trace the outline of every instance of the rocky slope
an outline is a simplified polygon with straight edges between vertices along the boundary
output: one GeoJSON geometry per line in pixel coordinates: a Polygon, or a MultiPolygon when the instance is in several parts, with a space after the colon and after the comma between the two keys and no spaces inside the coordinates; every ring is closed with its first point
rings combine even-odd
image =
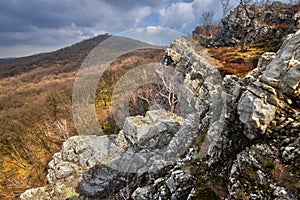
{"type": "Polygon", "coordinates": [[[288,37],[283,44],[277,54],[271,53],[266,53],[262,56],[256,69],[253,71],[244,79],[228,76],[224,79],[226,91],[227,111],[226,128],[221,134],[222,139],[218,142],[222,148],[215,148],[216,155],[208,159],[208,163],[212,163],[213,168],[209,170],[212,176],[222,178],[227,181],[229,194],[230,199],[240,198],[261,199],[295,199],[299,198],[299,135],[300,126],[299,115],[299,84],[300,80],[299,67],[299,51],[300,31],[288,37]],[[219,166],[223,166],[222,170],[219,166]]]}
{"type": "Polygon", "coordinates": [[[181,117],[175,115],[162,110],[148,112],[145,117],[135,117],[127,118],[122,131],[116,136],[76,136],[65,142],[62,151],[56,154],[49,165],[48,182],[47,186],[26,191],[21,195],[21,199],[172,199],[216,199],[220,198],[235,199],[299,199],[300,189],[299,181],[300,129],[300,61],[300,31],[293,35],[289,35],[277,53],[265,53],[261,58],[257,67],[244,78],[233,76],[221,77],[213,65],[211,60],[204,52],[196,53],[195,48],[191,42],[184,38],[176,39],[167,51],[166,62],[180,73],[183,81],[181,91],[188,91],[182,95],[181,117]]]}
{"type": "MultiPolygon", "coordinates": [[[[0,156],[0,199],[16,199],[27,189],[44,185],[46,180],[48,163],[51,161],[53,154],[61,149],[63,143],[67,138],[78,134],[74,124],[72,113],[72,98],[73,86],[77,72],[80,68],[81,64],[92,49],[107,39],[109,39],[109,35],[101,35],[94,38],[51,53],[40,55],[0,61],[0,156]]],[[[120,77],[133,67],[151,62],[159,62],[164,54],[164,50],[158,49],[144,49],[129,52],[123,55],[114,61],[109,67],[98,82],[100,91],[96,91],[95,105],[96,109],[102,111],[96,112],[97,118],[104,127],[104,131],[113,132],[114,128],[110,115],[111,115],[109,106],[111,101],[110,96],[116,82],[120,77]]]]}
{"type": "MultiPolygon", "coordinates": [[[[247,44],[259,43],[263,42],[264,43],[269,41],[275,43],[275,46],[279,42],[281,42],[281,39],[289,34],[294,32],[299,29],[299,9],[296,5],[286,4],[278,1],[268,5],[259,5],[255,4],[251,5],[246,5],[245,8],[240,4],[235,8],[231,10],[229,15],[223,18],[221,21],[222,24],[220,32],[213,34],[211,39],[206,41],[207,46],[236,46],[241,44],[241,40],[246,36],[247,44]]],[[[199,35],[200,39],[204,29],[200,26],[194,30],[193,35],[199,35]]],[[[211,29],[215,29],[213,25],[211,29]]]]}

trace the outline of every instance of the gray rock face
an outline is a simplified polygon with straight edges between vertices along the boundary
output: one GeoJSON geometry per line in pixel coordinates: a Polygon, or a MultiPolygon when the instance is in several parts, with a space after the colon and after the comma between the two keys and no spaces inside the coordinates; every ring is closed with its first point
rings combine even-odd
{"type": "MultiPolygon", "coordinates": [[[[264,132],[269,124],[275,117],[276,107],[267,103],[262,99],[249,92],[245,92],[242,96],[239,102],[238,106],[238,110],[239,118],[241,122],[255,128],[257,128],[264,132]]],[[[253,138],[248,138],[251,139],[255,139],[253,138]]]]}
{"type": "MultiPolygon", "coordinates": [[[[265,164],[260,164],[267,162],[263,159],[265,155],[269,158],[271,163],[275,159],[276,155],[276,151],[272,150],[268,145],[254,145],[237,155],[237,158],[231,168],[229,179],[230,180],[229,193],[231,197],[237,197],[237,193],[239,189],[242,190],[243,188],[256,187],[269,187],[269,181],[266,176],[268,169],[265,168],[265,164]],[[250,172],[252,177],[242,177],[244,173],[250,175],[250,172]],[[252,184],[253,179],[257,179],[256,182],[257,186],[252,184]]],[[[266,194],[262,192],[255,193],[258,191],[254,190],[250,192],[249,190],[250,194],[245,194],[245,196],[250,196],[253,198],[259,199],[259,198],[263,199],[267,198],[270,194],[266,194]]]]}
{"type": "Polygon", "coordinates": [[[295,97],[299,96],[299,80],[300,74],[299,76],[300,65],[299,60],[300,54],[296,44],[300,42],[299,31],[294,36],[290,35],[283,45],[284,47],[279,50],[276,58],[270,64],[266,71],[262,74],[261,80],[265,83],[277,89],[281,92],[291,97],[295,97]]]}
{"type": "Polygon", "coordinates": [[[276,39],[280,40],[285,36],[298,30],[299,15],[293,10],[292,6],[284,3],[279,2],[275,2],[270,5],[266,6],[246,6],[250,16],[255,18],[253,22],[248,18],[246,12],[241,4],[236,8],[231,10],[230,14],[226,17],[221,20],[223,26],[220,34],[217,38],[212,40],[210,45],[221,46],[233,46],[240,45],[245,29],[248,29],[249,33],[247,39],[247,43],[250,44],[259,42],[263,41],[267,39],[276,39]],[[284,24],[291,27],[278,27],[274,26],[274,24],[284,24]]]}
{"type": "MultiPolygon", "coordinates": [[[[199,132],[199,127],[208,128],[210,141],[214,140],[215,133],[218,128],[209,128],[209,124],[216,124],[216,127],[222,127],[218,123],[221,115],[223,102],[221,97],[222,85],[222,80],[220,75],[205,55],[198,55],[191,47],[191,43],[184,38],[180,38],[172,43],[172,49],[168,49],[168,56],[175,56],[174,61],[180,54],[180,59],[176,64],[175,70],[183,73],[184,81],[183,85],[184,91],[193,92],[191,96],[183,93],[182,96],[187,98],[179,99],[181,106],[181,112],[184,122],[177,117],[173,118],[160,110],[148,112],[145,117],[139,117],[127,118],[124,127],[124,137],[128,139],[133,146],[128,149],[118,160],[114,160],[110,165],[113,169],[120,168],[125,172],[134,171],[138,173],[133,177],[127,174],[121,175],[110,172],[112,179],[106,179],[107,182],[113,181],[116,188],[120,187],[120,191],[116,196],[128,195],[132,193],[131,197],[137,199],[182,199],[187,198],[193,189],[194,178],[190,173],[179,170],[179,166],[184,165],[179,163],[178,156],[184,154],[199,132]],[[127,177],[126,181],[130,183],[125,187],[116,177],[127,177]],[[152,184],[154,182],[158,185],[149,187],[145,185],[152,184]],[[199,115],[207,116],[207,119],[201,119],[199,115]],[[155,126],[151,125],[152,120],[157,122],[155,126]],[[181,128],[179,130],[179,124],[181,124],[181,128]],[[130,165],[127,164],[130,159],[130,165]],[[169,170],[165,171],[167,166],[169,170]]],[[[103,198],[108,195],[103,193],[105,186],[97,177],[105,177],[102,173],[102,167],[98,166],[90,173],[85,174],[79,188],[83,193],[91,198],[95,198],[99,196],[103,198]]],[[[206,157],[205,147],[201,156],[206,157]]]]}
{"type": "Polygon", "coordinates": [[[175,199],[173,200],[185,199],[188,197],[189,193],[185,193],[184,191],[192,191],[193,186],[194,182],[194,179],[190,173],[185,172],[181,170],[179,170],[171,172],[171,176],[167,175],[165,176],[170,178],[162,180],[167,182],[154,183],[151,187],[147,186],[141,188],[137,188],[133,193],[131,197],[136,200],[145,199],[175,199]]]}
{"type": "Polygon", "coordinates": [[[295,20],[295,24],[294,25],[299,28],[300,26],[300,12],[297,12],[293,17],[294,22],[295,20]]]}
{"type": "Polygon", "coordinates": [[[178,123],[182,124],[183,122],[181,118],[171,114],[162,109],[158,110],[154,110],[146,113],[145,117],[141,116],[127,117],[124,124],[123,131],[125,136],[132,144],[136,143],[142,139],[145,140],[146,138],[150,138],[154,137],[152,132],[156,132],[161,133],[165,131],[170,127],[172,127],[171,123],[179,122],[178,123]],[[166,124],[170,124],[171,125],[167,128],[166,124]],[[155,126],[156,130],[150,130],[154,128],[155,126]]]}
{"type": "Polygon", "coordinates": [[[234,199],[246,197],[251,197],[251,199],[299,199],[299,188],[296,183],[299,182],[299,173],[289,171],[292,169],[299,169],[299,161],[300,157],[298,153],[299,147],[299,140],[300,122],[294,119],[287,117],[288,118],[276,119],[278,125],[272,132],[273,136],[268,138],[268,142],[261,144],[254,144],[246,148],[241,152],[239,153],[231,166],[229,178],[230,182],[228,187],[229,189],[229,199],[234,199]]]}
{"type": "Polygon", "coordinates": [[[169,64],[179,71],[184,79],[182,87],[194,95],[181,99],[183,105],[187,105],[181,112],[183,119],[175,115],[162,110],[148,112],[145,117],[141,116],[127,118],[122,131],[116,136],[79,136],[71,138],[64,143],[62,151],[54,155],[53,159],[49,164],[48,180],[50,184],[41,188],[29,190],[21,195],[21,199],[50,199],[57,195],[57,199],[62,199],[79,196],[86,199],[198,199],[202,191],[198,186],[200,180],[210,182],[207,188],[211,188],[223,198],[230,199],[299,199],[299,175],[300,151],[299,138],[300,128],[299,95],[299,60],[300,30],[296,34],[289,36],[277,53],[265,53],[259,61],[258,68],[243,78],[232,76],[227,76],[220,80],[211,60],[202,52],[196,54],[196,47],[185,38],[175,40],[168,51],[168,56],[176,56],[178,61],[169,64]],[[202,139],[198,139],[193,143],[194,139],[200,136],[207,136],[202,139]],[[225,185],[222,189],[217,183],[225,185]],[[226,190],[222,194],[219,190],[226,190]]]}
{"type": "Polygon", "coordinates": [[[257,66],[257,68],[263,71],[264,71],[269,63],[276,57],[276,53],[272,52],[265,52],[259,59],[257,66]]]}
{"type": "Polygon", "coordinates": [[[49,165],[47,180],[50,185],[45,187],[26,191],[20,198],[25,199],[50,198],[54,192],[56,196],[61,196],[62,199],[70,196],[61,188],[70,188],[72,194],[78,195],[76,191],[84,191],[86,196],[99,196],[104,198],[108,197],[110,193],[110,185],[114,185],[115,190],[123,188],[126,181],[132,179],[133,174],[129,173],[133,167],[137,173],[139,166],[139,162],[143,168],[143,160],[147,159],[141,155],[135,155],[135,148],[152,150],[161,148],[167,146],[170,141],[178,130],[183,122],[181,118],[164,110],[148,111],[145,117],[141,116],[130,117],[126,119],[123,130],[115,137],[89,135],[85,136],[75,136],[67,140],[63,145],[61,152],[55,154],[49,165]]]}
{"type": "Polygon", "coordinates": [[[227,99],[227,105],[232,109],[227,109],[228,125],[224,132],[220,135],[224,135],[218,143],[222,147],[221,151],[217,146],[213,150],[215,156],[210,158],[211,165],[216,167],[209,170],[214,178],[218,172],[218,178],[229,178],[229,192],[228,199],[242,199],[248,197],[251,199],[295,199],[299,198],[299,189],[298,185],[288,184],[277,176],[286,176],[294,182],[299,182],[299,172],[296,170],[291,173],[291,169],[298,169],[299,155],[299,139],[300,125],[298,116],[299,114],[299,108],[298,104],[293,102],[299,102],[299,95],[298,93],[300,77],[298,73],[299,51],[300,30],[295,34],[289,36],[275,56],[275,54],[264,54],[259,62],[259,68],[248,74],[244,80],[229,76],[224,79],[227,99]],[[229,176],[222,170],[216,170],[220,163],[229,167],[231,172],[229,176]],[[225,157],[229,157],[229,152],[240,152],[235,154],[236,158],[230,159],[227,165],[225,157]],[[244,134],[248,139],[242,139],[244,134]],[[239,116],[234,116],[236,112],[239,116]],[[235,148],[237,145],[240,149],[235,148]],[[231,136],[235,133],[235,137],[231,136]]]}

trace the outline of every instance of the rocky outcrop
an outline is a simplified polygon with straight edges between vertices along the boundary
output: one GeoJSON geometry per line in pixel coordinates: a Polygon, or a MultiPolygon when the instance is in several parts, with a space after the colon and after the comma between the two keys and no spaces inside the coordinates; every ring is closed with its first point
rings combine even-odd
{"type": "MultiPolygon", "coordinates": [[[[182,170],[184,159],[179,158],[186,153],[194,140],[199,134],[199,128],[213,136],[216,130],[208,128],[209,124],[217,123],[223,108],[219,106],[222,79],[218,72],[210,62],[195,52],[186,39],[182,38],[175,41],[172,46],[173,55],[181,55],[180,60],[173,69],[183,85],[179,85],[181,100],[179,98],[183,120],[162,110],[148,112],[145,117],[141,116],[126,118],[123,129],[116,137],[96,136],[79,136],[71,138],[64,144],[61,152],[55,155],[53,161],[50,161],[48,179],[49,185],[40,190],[30,190],[21,195],[21,199],[30,199],[51,194],[54,199],[53,191],[61,191],[57,186],[62,185],[91,199],[103,199],[115,196],[127,196],[133,194],[137,195],[146,191],[145,186],[155,182],[159,184],[161,189],[153,187],[153,197],[160,198],[163,194],[167,199],[172,196],[176,198],[189,196],[193,189],[193,184],[186,185],[195,179],[190,173],[182,170]]],[[[67,196],[60,192],[55,196],[67,196]]],[[[202,157],[206,156],[205,152],[202,157]]],[[[190,159],[191,155],[186,160],[190,159]]]]}
{"type": "Polygon", "coordinates": [[[288,36],[280,49],[277,53],[265,53],[260,59],[257,67],[244,78],[229,75],[222,78],[213,65],[211,59],[202,51],[195,50],[196,46],[185,38],[181,38],[174,41],[167,53],[169,65],[179,73],[179,77],[183,79],[181,90],[181,117],[163,110],[150,111],[144,116],[130,117],[126,119],[123,130],[116,136],[79,136],[71,138],[65,143],[61,152],[56,154],[49,165],[48,185],[44,187],[27,191],[21,195],[21,199],[63,199],[67,198],[98,199],[189,199],[214,198],[239,199],[295,199],[300,198],[299,172],[300,154],[300,113],[299,109],[300,71],[299,65],[300,53],[300,30],[296,34],[288,36]]]}
{"type": "Polygon", "coordinates": [[[223,135],[222,139],[218,142],[222,149],[214,148],[218,155],[209,159],[212,166],[217,167],[207,170],[211,172],[210,176],[222,177],[224,181],[228,181],[229,199],[238,199],[242,198],[259,199],[295,199],[299,198],[299,159],[299,136],[300,131],[299,110],[299,89],[300,79],[298,62],[300,57],[299,45],[300,37],[300,31],[295,34],[289,36],[275,56],[273,53],[267,53],[263,55],[259,61],[259,66],[244,79],[231,76],[225,77],[225,88],[231,88],[226,91],[227,105],[232,109],[227,109],[227,114],[228,118],[226,131],[219,134],[223,135]],[[222,169],[216,170],[222,164],[228,167],[229,174],[222,169]],[[289,185],[287,180],[293,180],[289,185]],[[238,127],[232,129],[233,125],[238,127]]]}
{"type": "Polygon", "coordinates": [[[96,179],[105,179],[112,182],[117,189],[116,177],[121,181],[119,187],[121,188],[125,185],[121,177],[128,178],[129,174],[125,169],[120,170],[109,168],[107,165],[126,152],[129,147],[143,145],[147,144],[153,148],[166,145],[177,131],[182,123],[182,119],[171,113],[169,113],[164,110],[148,111],[145,117],[139,116],[131,117],[127,118],[122,131],[116,136],[98,136],[94,135],[80,136],[75,136],[67,140],[63,145],[61,152],[55,154],[49,165],[47,180],[48,186],[27,191],[21,195],[21,199],[63,199],[74,195],[78,195],[78,186],[82,181],[81,188],[86,194],[91,196],[100,194],[101,189],[107,191],[108,184],[101,186],[102,181],[96,179]],[[89,181],[94,180],[93,184],[89,181]]]}
{"type": "MultiPolygon", "coordinates": [[[[245,198],[256,199],[295,199],[299,198],[299,152],[299,136],[300,131],[299,110],[299,86],[300,80],[298,64],[300,54],[299,49],[300,31],[295,34],[289,35],[277,53],[265,53],[260,59],[257,67],[244,78],[240,78],[235,76],[227,76],[223,79],[224,83],[223,92],[222,96],[225,98],[226,104],[224,126],[222,127],[218,126],[217,131],[213,134],[216,141],[208,148],[206,164],[207,164],[206,173],[202,178],[216,183],[223,182],[228,190],[228,194],[222,197],[230,199],[241,199],[245,198]],[[292,184],[289,184],[287,180],[292,180],[292,184]]],[[[200,124],[205,127],[205,117],[200,124]]],[[[210,132],[206,135],[210,136],[210,132]]]]}
{"type": "Polygon", "coordinates": [[[281,41],[281,39],[291,33],[296,32],[299,28],[299,13],[297,13],[297,7],[290,4],[286,4],[278,1],[268,5],[261,6],[255,5],[248,5],[246,6],[249,16],[242,5],[237,6],[236,8],[232,9],[229,15],[221,20],[222,24],[221,33],[217,36],[206,43],[210,46],[236,46],[241,44],[241,40],[244,38],[246,31],[248,35],[246,39],[248,44],[263,42],[272,40],[277,41],[281,41]],[[253,22],[250,18],[254,18],[253,22]]]}

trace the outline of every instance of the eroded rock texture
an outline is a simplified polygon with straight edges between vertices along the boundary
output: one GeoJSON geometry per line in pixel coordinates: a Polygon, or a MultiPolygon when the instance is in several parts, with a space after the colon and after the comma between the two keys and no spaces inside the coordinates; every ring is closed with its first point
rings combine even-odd
{"type": "MultiPolygon", "coordinates": [[[[247,5],[245,9],[241,4],[234,9],[232,9],[228,16],[224,17],[221,22],[223,26],[221,32],[217,37],[218,38],[212,40],[210,45],[217,46],[233,46],[240,45],[242,40],[247,32],[247,37],[246,39],[248,44],[257,43],[272,39],[279,40],[286,36],[290,33],[292,33],[299,29],[299,13],[297,13],[297,9],[294,9],[293,5],[283,3],[278,1],[273,3],[270,5],[265,5],[261,6],[257,5],[247,5]]],[[[197,28],[194,33],[197,34],[197,28]]]]}
{"type": "Polygon", "coordinates": [[[213,65],[213,61],[203,52],[196,50],[194,45],[185,38],[175,39],[167,53],[167,63],[179,72],[183,80],[182,88],[190,93],[185,98],[180,100],[186,105],[181,112],[181,117],[175,115],[164,110],[149,111],[145,117],[141,116],[127,118],[123,130],[116,136],[79,136],[71,138],[65,143],[61,152],[57,153],[49,165],[48,186],[27,191],[21,195],[21,199],[129,199],[217,199],[217,197],[229,199],[300,199],[299,171],[300,101],[300,31],[288,37],[277,53],[265,53],[258,62],[258,66],[244,78],[233,76],[221,77],[213,65]]]}

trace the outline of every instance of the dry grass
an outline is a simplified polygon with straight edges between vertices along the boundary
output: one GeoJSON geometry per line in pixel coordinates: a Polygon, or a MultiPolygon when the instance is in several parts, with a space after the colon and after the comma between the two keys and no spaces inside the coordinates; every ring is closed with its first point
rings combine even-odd
{"type": "MultiPolygon", "coordinates": [[[[54,153],[60,150],[62,143],[69,137],[77,134],[72,117],[71,104],[73,84],[77,71],[87,52],[93,48],[92,44],[96,45],[95,41],[89,41],[84,44],[78,44],[72,47],[52,53],[35,57],[25,58],[8,61],[0,63],[0,158],[0,199],[17,199],[20,194],[29,188],[41,186],[45,184],[47,171],[47,164],[51,160],[54,153]],[[54,59],[53,55],[57,55],[54,59]],[[10,70],[9,66],[13,66],[10,70]]],[[[162,58],[162,51],[145,50],[140,52],[133,52],[120,58],[109,69],[99,83],[100,87],[97,95],[95,106],[104,94],[107,98],[105,107],[101,102],[97,108],[99,121],[104,123],[108,131],[114,126],[109,110],[111,92],[114,84],[128,70],[137,65],[151,62],[162,58]]]]}
{"type": "Polygon", "coordinates": [[[115,122],[113,120],[111,105],[111,99],[113,90],[117,82],[128,70],[132,69],[137,66],[145,64],[150,63],[160,62],[164,55],[164,51],[160,49],[144,49],[142,50],[134,51],[128,54],[124,55],[115,61],[109,66],[108,70],[104,73],[100,79],[96,95],[96,101],[95,103],[96,107],[96,111],[97,117],[102,126],[103,131],[107,134],[116,133],[118,132],[119,128],[115,126],[115,122]]]}
{"type": "Polygon", "coordinates": [[[263,53],[267,51],[274,51],[276,50],[278,45],[273,44],[268,45],[262,44],[257,44],[255,45],[251,45],[248,50],[249,51],[243,52],[240,51],[240,47],[229,47],[209,48],[207,49],[208,53],[215,59],[215,63],[220,71],[223,75],[230,74],[234,74],[240,76],[244,76],[250,71],[254,68],[256,67],[258,60],[263,53]]]}
{"type": "Polygon", "coordinates": [[[16,199],[25,189],[39,186],[45,184],[48,163],[52,157],[53,153],[57,152],[61,147],[63,141],[68,137],[76,133],[72,120],[71,103],[72,88],[76,73],[81,63],[86,56],[99,42],[108,36],[101,36],[49,54],[16,59],[12,60],[4,60],[0,61],[0,155],[0,199],[16,199]]]}
{"type": "Polygon", "coordinates": [[[47,165],[53,154],[59,150],[62,143],[65,140],[66,132],[54,126],[49,126],[49,124],[57,124],[62,120],[66,120],[68,129],[71,135],[76,134],[71,116],[71,104],[70,97],[72,89],[72,85],[75,75],[74,73],[68,73],[57,75],[48,75],[44,77],[39,81],[31,82],[29,80],[31,75],[37,73],[38,69],[31,72],[27,73],[28,77],[24,74],[14,77],[5,78],[0,80],[1,89],[0,106],[0,122],[1,126],[0,133],[0,152],[1,156],[0,171],[0,177],[4,177],[0,181],[1,199],[14,199],[27,188],[31,187],[35,187],[45,183],[46,170],[47,165]],[[55,137],[49,137],[49,135],[55,135],[55,137]],[[28,81],[24,82],[25,77],[28,81]]]}

